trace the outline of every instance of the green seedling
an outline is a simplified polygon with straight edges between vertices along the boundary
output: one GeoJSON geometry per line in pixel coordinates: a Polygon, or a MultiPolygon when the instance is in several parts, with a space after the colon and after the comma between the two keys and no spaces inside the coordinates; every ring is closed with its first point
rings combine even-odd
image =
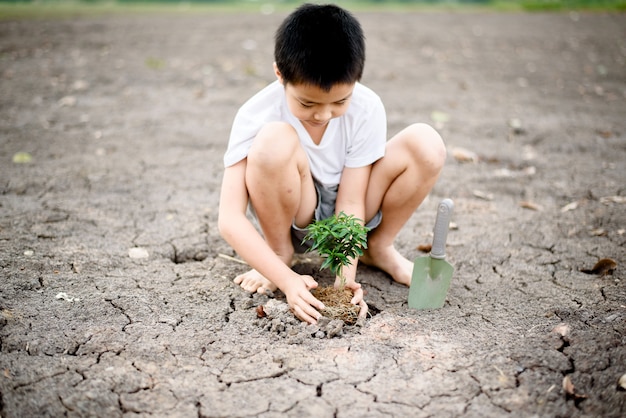
{"type": "Polygon", "coordinates": [[[351,264],[351,260],[359,256],[363,255],[363,250],[367,248],[367,236],[368,228],[364,226],[362,220],[346,214],[342,212],[331,217],[323,220],[316,221],[308,227],[308,232],[302,243],[312,240],[313,244],[308,251],[317,251],[324,260],[319,270],[327,268],[336,276],[340,277],[342,289],[345,285],[346,280],[342,272],[343,267],[351,264]]]}

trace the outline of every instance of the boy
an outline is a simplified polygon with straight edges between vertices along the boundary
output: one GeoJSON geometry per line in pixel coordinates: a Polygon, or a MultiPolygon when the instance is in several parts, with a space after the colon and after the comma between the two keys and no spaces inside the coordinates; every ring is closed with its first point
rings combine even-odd
{"type": "MultiPolygon", "coordinates": [[[[371,230],[368,236],[368,247],[360,261],[385,271],[398,283],[410,285],[413,264],[396,250],[393,243],[399,231],[433,187],[444,164],[446,153],[441,137],[427,124],[413,124],[386,142],[386,118],[384,108],[378,96],[360,83],[365,59],[364,35],[358,21],[350,14],[337,6],[304,4],[286,18],[276,32],[274,69],[277,79],[246,102],[236,115],[224,161],[225,167],[219,207],[219,229],[222,236],[253,269],[233,279],[246,291],[263,293],[267,290],[282,290],[293,313],[303,321],[315,324],[324,305],[309,292],[318,285],[311,276],[299,275],[290,268],[294,253],[306,233],[307,226],[316,219],[322,219],[342,211],[363,220],[371,230]],[[248,204],[257,217],[263,236],[255,228],[246,215],[248,204]]],[[[358,259],[354,259],[349,267],[343,269],[347,286],[353,293],[352,303],[364,305],[362,287],[355,281],[358,259]]]]}

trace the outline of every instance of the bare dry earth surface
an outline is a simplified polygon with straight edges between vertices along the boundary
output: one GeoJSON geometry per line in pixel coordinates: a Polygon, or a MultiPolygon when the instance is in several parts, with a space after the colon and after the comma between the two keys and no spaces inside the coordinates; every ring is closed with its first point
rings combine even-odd
{"type": "MultiPolygon", "coordinates": [[[[271,316],[257,319],[256,308],[268,298],[248,295],[230,281],[246,267],[219,255],[235,256],[215,229],[222,158],[231,122],[238,105],[272,79],[272,33],[284,15],[233,14],[125,16],[0,23],[0,416],[33,416],[370,417],[468,416],[620,417],[626,415],[626,393],[617,383],[626,372],[626,286],[624,278],[626,210],[626,14],[358,13],[367,33],[369,58],[364,82],[380,93],[387,106],[390,133],[416,120],[437,124],[451,152],[441,181],[398,238],[398,246],[408,258],[420,255],[415,246],[429,242],[437,201],[450,196],[456,204],[447,257],[457,268],[445,307],[436,311],[418,311],[407,308],[407,288],[392,283],[386,275],[363,266],[358,273],[374,315],[361,327],[341,327],[334,323],[305,328],[275,304],[271,316]],[[604,256],[618,262],[612,275],[599,276],[580,273],[604,256]],[[17,151],[31,154],[31,163],[12,162],[17,151]]],[[[317,260],[311,258],[295,268],[317,274],[317,260]]]]}

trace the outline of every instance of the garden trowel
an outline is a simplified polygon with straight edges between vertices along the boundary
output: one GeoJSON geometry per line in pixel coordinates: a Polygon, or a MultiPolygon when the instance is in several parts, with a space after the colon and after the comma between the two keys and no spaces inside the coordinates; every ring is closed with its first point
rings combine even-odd
{"type": "Polygon", "coordinates": [[[453,201],[445,198],[438,206],[431,251],[428,256],[415,258],[408,300],[409,307],[417,309],[434,309],[443,307],[454,269],[445,259],[445,247],[453,206],[453,201]]]}

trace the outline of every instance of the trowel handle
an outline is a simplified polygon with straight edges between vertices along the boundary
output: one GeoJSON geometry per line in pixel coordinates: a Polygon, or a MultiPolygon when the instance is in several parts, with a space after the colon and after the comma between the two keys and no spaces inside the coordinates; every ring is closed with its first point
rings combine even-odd
{"type": "Polygon", "coordinates": [[[451,217],[454,205],[452,199],[445,199],[440,202],[437,211],[436,222],[435,222],[433,242],[430,257],[437,259],[445,259],[445,249],[447,236],[451,217]]]}

